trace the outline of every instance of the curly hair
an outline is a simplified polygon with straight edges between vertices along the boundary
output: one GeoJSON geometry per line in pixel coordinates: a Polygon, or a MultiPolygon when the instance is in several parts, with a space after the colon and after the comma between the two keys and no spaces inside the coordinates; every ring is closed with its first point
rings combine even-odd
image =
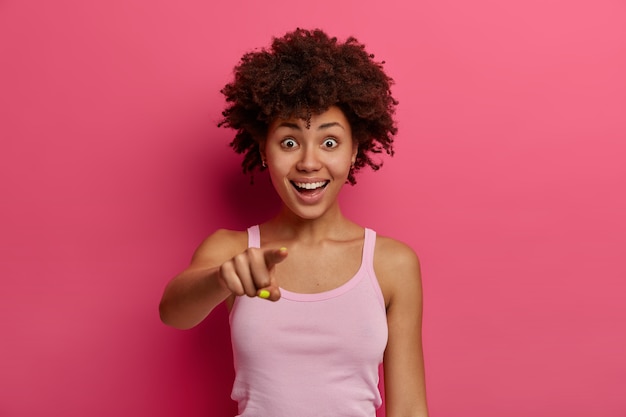
{"type": "Polygon", "coordinates": [[[276,118],[300,118],[310,123],[311,114],[321,114],[333,105],[339,107],[344,113],[351,126],[353,138],[359,144],[355,164],[348,177],[349,184],[356,184],[354,173],[365,166],[378,170],[383,163],[372,160],[372,154],[384,152],[393,156],[393,139],[397,131],[394,116],[397,102],[391,94],[390,88],[394,81],[382,71],[384,62],[374,62],[374,55],[365,52],[365,46],[352,37],[342,43],[318,29],[309,31],[298,28],[280,38],[274,38],[270,48],[245,53],[234,70],[234,80],[220,91],[226,98],[227,106],[218,125],[235,129],[236,134],[230,145],[237,153],[245,154],[242,166],[244,173],[250,172],[257,168],[263,169],[258,145],[265,140],[268,127],[276,118]]]}

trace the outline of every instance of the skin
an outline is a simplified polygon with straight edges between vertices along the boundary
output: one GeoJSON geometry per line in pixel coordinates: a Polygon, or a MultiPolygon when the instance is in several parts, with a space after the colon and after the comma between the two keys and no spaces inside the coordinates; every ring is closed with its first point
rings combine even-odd
{"type": "MultiPolygon", "coordinates": [[[[357,153],[357,146],[352,137],[349,123],[340,109],[333,106],[323,113],[312,116],[309,129],[302,119],[275,120],[269,127],[266,140],[260,146],[262,157],[266,162],[272,182],[282,201],[282,207],[278,215],[261,225],[261,248],[247,248],[247,232],[219,230],[207,238],[196,251],[189,267],[167,284],[160,305],[161,318],[164,323],[180,329],[191,328],[199,323],[219,304],[225,301],[230,309],[236,296],[257,296],[262,292],[268,291],[270,302],[280,299],[280,288],[299,293],[323,292],[337,287],[349,280],[360,267],[364,229],[342,215],[337,197],[346,180],[357,153]],[[301,186],[305,183],[324,186],[304,194],[297,191],[294,182],[301,186]],[[306,278],[297,272],[307,270],[306,278]]],[[[384,370],[387,417],[427,417],[421,332],[422,312],[422,295],[419,260],[411,248],[401,242],[382,236],[377,236],[374,260],[374,267],[386,304],[389,336],[384,358],[384,370]]]]}

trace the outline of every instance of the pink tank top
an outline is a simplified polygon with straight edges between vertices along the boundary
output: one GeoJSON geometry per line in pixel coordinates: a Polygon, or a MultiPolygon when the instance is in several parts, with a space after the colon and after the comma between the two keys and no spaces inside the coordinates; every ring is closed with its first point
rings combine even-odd
{"type": "MultiPolygon", "coordinates": [[[[295,293],[281,289],[282,298],[276,302],[243,296],[236,298],[230,314],[231,335],[236,375],[231,397],[238,402],[238,417],[375,417],[375,411],[382,404],[378,386],[378,369],[382,361],[388,335],[384,299],[373,269],[373,257],[376,235],[374,231],[365,228],[365,238],[360,269],[348,282],[330,291],[311,294],[295,293]]],[[[248,229],[249,247],[260,247],[260,237],[258,225],[248,229]]]]}

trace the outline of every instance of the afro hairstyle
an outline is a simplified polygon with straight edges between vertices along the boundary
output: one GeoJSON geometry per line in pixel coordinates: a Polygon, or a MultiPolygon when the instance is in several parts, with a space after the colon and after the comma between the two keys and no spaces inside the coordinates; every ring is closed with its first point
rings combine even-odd
{"type": "Polygon", "coordinates": [[[245,53],[234,70],[234,80],[226,85],[220,92],[225,96],[227,105],[222,114],[223,118],[218,125],[236,130],[236,134],[230,145],[237,153],[245,154],[242,164],[244,174],[252,171],[256,168],[263,169],[258,145],[266,139],[268,126],[278,118],[300,118],[309,122],[312,114],[321,114],[332,106],[337,106],[343,111],[351,126],[353,138],[358,144],[358,155],[347,180],[351,185],[356,183],[354,173],[365,166],[378,170],[383,163],[372,160],[372,155],[383,151],[393,156],[393,139],[397,131],[394,115],[397,102],[389,91],[393,81],[382,69],[384,62],[377,62],[353,36],[342,43],[320,30],[305,30],[299,28],[279,38],[274,38],[270,48],[245,53]]]}

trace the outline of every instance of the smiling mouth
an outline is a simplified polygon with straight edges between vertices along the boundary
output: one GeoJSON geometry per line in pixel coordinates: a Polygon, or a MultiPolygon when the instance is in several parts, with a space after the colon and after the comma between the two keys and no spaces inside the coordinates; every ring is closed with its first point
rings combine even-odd
{"type": "Polygon", "coordinates": [[[297,182],[291,181],[292,186],[300,193],[312,193],[318,190],[325,188],[329,183],[329,181],[309,182],[303,183],[305,182],[297,182]]]}

